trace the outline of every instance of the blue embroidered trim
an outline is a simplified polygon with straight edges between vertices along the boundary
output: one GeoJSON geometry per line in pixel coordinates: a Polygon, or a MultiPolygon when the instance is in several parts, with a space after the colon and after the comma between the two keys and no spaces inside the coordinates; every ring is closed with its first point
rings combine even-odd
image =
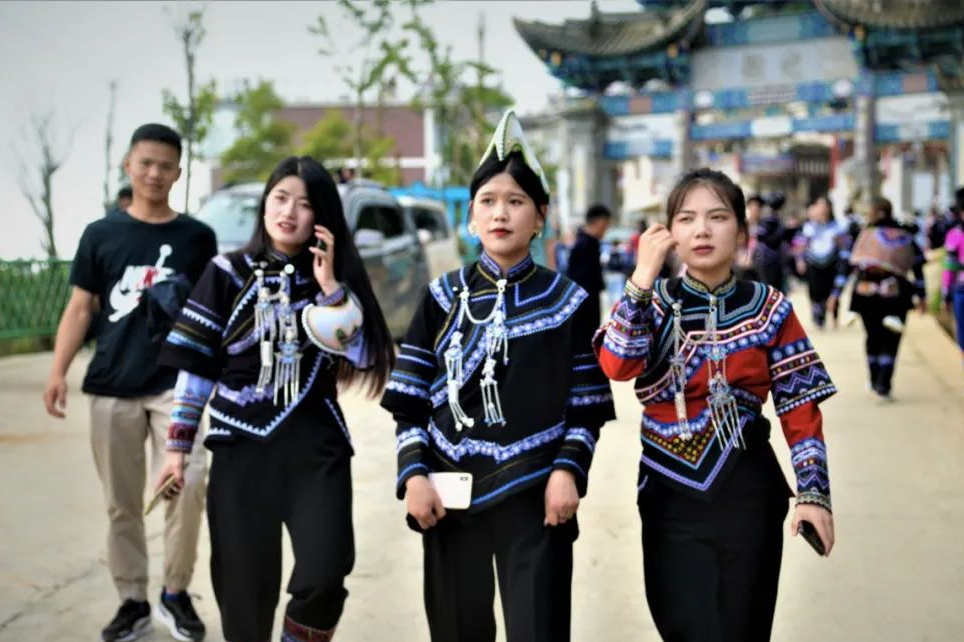
{"type": "Polygon", "coordinates": [[[546,476],[552,471],[552,467],[546,467],[516,479],[496,489],[485,495],[474,499],[470,505],[476,506],[489,500],[507,491],[516,486],[527,482],[542,476],[546,476]]]}
{"type": "Polygon", "coordinates": [[[512,443],[503,445],[492,441],[478,440],[466,437],[462,439],[456,444],[450,443],[431,421],[429,427],[429,433],[435,446],[451,460],[457,462],[464,456],[484,456],[489,457],[498,463],[502,463],[523,453],[556,441],[565,434],[564,422],[512,443]]]}
{"type": "Polygon", "coordinates": [[[563,464],[570,466],[574,468],[585,478],[589,477],[588,476],[585,470],[578,464],[574,461],[570,459],[566,458],[556,458],[553,463],[554,465],[563,464]]]}
{"type": "Polygon", "coordinates": [[[429,444],[428,439],[428,433],[424,428],[417,427],[406,430],[396,436],[396,455],[404,449],[413,444],[420,443],[427,446],[429,444]]]}
{"type": "Polygon", "coordinates": [[[324,401],[328,406],[336,422],[345,436],[350,445],[352,441],[350,434],[346,425],[343,421],[334,403],[331,399],[325,397],[324,401]]]}
{"type": "Polygon", "coordinates": [[[213,350],[208,346],[191,338],[177,330],[173,328],[166,339],[175,345],[191,349],[204,355],[210,357],[214,356],[213,350]]]}
{"type": "Polygon", "coordinates": [[[567,429],[564,439],[566,441],[578,441],[584,444],[591,453],[595,451],[596,441],[591,432],[585,428],[577,427],[567,429]]]}
{"type": "Polygon", "coordinates": [[[190,309],[190,306],[186,306],[182,309],[181,313],[203,326],[219,332],[223,330],[222,326],[213,320],[208,318],[200,313],[190,309]]]}
{"type": "Polygon", "coordinates": [[[421,387],[394,381],[390,381],[386,384],[385,389],[412,396],[422,399],[428,399],[429,395],[428,391],[421,387]]]}
{"type": "Polygon", "coordinates": [[[305,383],[301,388],[299,394],[292,403],[284,408],[271,420],[263,426],[258,427],[225,414],[212,407],[209,412],[211,418],[221,423],[258,436],[265,436],[271,433],[301,402],[311,390],[315,379],[320,371],[320,367],[325,359],[320,351],[316,357],[310,373],[305,383]]]}

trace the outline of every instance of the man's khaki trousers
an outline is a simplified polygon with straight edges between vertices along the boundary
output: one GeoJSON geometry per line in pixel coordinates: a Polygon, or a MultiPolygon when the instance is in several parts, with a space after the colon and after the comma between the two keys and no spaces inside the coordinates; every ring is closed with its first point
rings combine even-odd
{"type": "MultiPolygon", "coordinates": [[[[97,471],[101,481],[109,519],[107,546],[108,565],[120,599],[147,600],[148,560],[143,513],[146,491],[151,494],[165,455],[165,447],[173,401],[173,391],[169,390],[157,395],[133,398],[90,396],[91,444],[97,471]],[[151,452],[150,475],[146,464],[145,441],[151,452]]],[[[164,586],[172,590],[185,590],[190,583],[197,555],[197,546],[205,495],[205,451],[200,430],[185,472],[185,486],[176,499],[164,502],[164,586]]]]}

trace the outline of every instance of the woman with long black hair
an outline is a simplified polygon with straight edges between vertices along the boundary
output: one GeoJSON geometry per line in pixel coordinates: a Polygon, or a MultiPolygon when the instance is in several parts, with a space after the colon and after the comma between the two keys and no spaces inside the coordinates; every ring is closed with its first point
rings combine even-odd
{"type": "Polygon", "coordinates": [[[270,639],[280,589],[282,524],[288,528],[296,563],[287,587],[290,595],[281,639],[287,642],[330,641],[348,595],[343,583],[354,562],[350,458],[353,452],[347,427],[337,401],[337,387],[362,382],[373,396],[381,391],[394,362],[394,346],[346,222],[336,186],[326,169],[309,157],[290,157],[280,162],[265,185],[254,235],[242,250],[213,258],[166,341],[160,363],[179,369],[166,460],[157,484],[174,475],[176,491],[183,477],[184,457],[193,447],[200,414],[209,400],[210,428],[204,444],[213,452],[207,501],[212,553],[211,572],[225,637],[230,642],[258,642],[270,639]]]}

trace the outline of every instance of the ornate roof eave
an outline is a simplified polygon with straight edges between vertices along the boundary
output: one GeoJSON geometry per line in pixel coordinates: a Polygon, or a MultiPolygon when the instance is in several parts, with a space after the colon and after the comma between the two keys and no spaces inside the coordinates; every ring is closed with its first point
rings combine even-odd
{"type": "Polygon", "coordinates": [[[945,3],[937,11],[932,0],[878,0],[874,2],[867,0],[813,0],[819,11],[830,21],[847,30],[856,26],[879,29],[927,29],[958,26],[964,25],[964,2],[945,3]]]}
{"type": "Polygon", "coordinates": [[[517,18],[512,19],[516,30],[531,49],[544,59],[552,52],[598,57],[623,56],[661,48],[671,43],[679,42],[686,48],[701,26],[708,0],[689,0],[687,5],[680,9],[658,13],[646,12],[615,14],[597,14],[585,20],[568,20],[559,26],[536,21],[524,21],[517,18]]]}

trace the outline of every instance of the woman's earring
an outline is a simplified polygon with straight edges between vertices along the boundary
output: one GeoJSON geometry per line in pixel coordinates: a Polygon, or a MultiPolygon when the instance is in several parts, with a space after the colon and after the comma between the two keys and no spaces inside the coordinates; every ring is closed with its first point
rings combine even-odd
{"type": "Polygon", "coordinates": [[[478,228],[474,220],[469,222],[467,228],[470,235],[474,237],[478,238],[479,236],[478,228]]]}

